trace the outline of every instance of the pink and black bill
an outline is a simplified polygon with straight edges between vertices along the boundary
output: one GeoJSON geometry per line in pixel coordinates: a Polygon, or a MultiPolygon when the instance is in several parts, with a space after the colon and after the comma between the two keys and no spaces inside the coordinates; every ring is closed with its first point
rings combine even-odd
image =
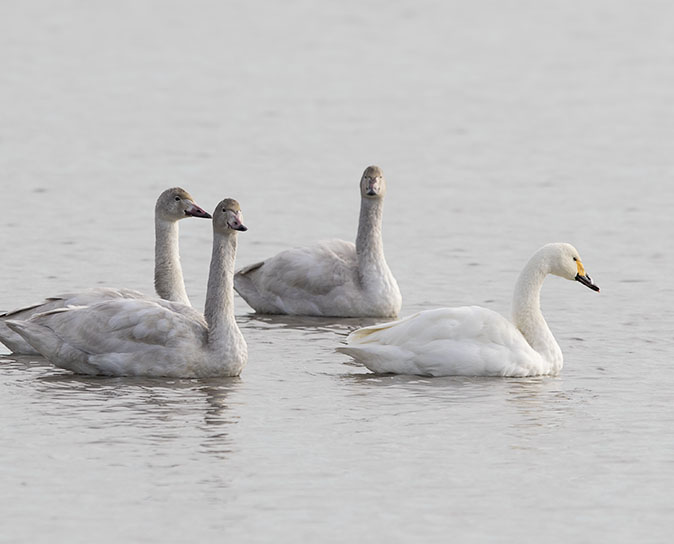
{"type": "Polygon", "coordinates": [[[205,218],[209,219],[213,216],[195,204],[192,204],[189,208],[185,210],[185,215],[201,218],[205,218]]]}

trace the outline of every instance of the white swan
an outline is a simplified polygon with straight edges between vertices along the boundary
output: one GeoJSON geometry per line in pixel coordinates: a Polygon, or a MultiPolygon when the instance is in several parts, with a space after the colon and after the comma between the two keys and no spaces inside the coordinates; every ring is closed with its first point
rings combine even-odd
{"type": "Polygon", "coordinates": [[[340,240],[323,241],[315,246],[289,249],[263,261],[244,268],[236,273],[234,281],[235,289],[257,313],[322,316],[353,317],[363,316],[395,317],[400,309],[402,300],[398,285],[385,260],[382,239],[383,198],[387,189],[381,169],[371,165],[364,172],[360,181],[361,205],[359,224],[356,244],[340,240]]]}
{"type": "Polygon", "coordinates": [[[8,325],[55,365],[78,373],[117,376],[179,377],[238,376],[247,361],[247,348],[245,340],[236,323],[233,310],[233,276],[237,239],[236,232],[248,230],[243,224],[239,205],[234,199],[224,199],[213,212],[213,246],[204,317],[189,306],[174,302],[124,299],[103,302],[80,308],[63,308],[34,316],[28,321],[7,321],[8,325]]]}
{"type": "MultiPolygon", "coordinates": [[[[163,299],[190,304],[185,288],[179,254],[179,237],[178,220],[188,217],[211,218],[209,214],[196,205],[191,195],[180,187],[166,189],[158,198],[155,207],[155,268],[154,272],[156,293],[163,299]]],[[[47,298],[42,302],[0,314],[0,341],[16,354],[39,354],[25,340],[11,330],[6,324],[6,320],[27,320],[33,315],[68,306],[81,306],[112,299],[127,298],[135,299],[147,297],[143,294],[132,289],[102,288],[98,287],[76,292],[67,293],[47,298]]]]}
{"type": "Polygon", "coordinates": [[[573,246],[563,243],[546,244],[534,254],[521,273],[515,287],[513,302],[513,323],[491,310],[475,306],[439,309],[424,311],[398,321],[362,328],[351,333],[347,339],[348,347],[336,348],[374,372],[434,376],[500,376],[517,377],[559,374],[563,364],[562,353],[540,310],[540,291],[545,278],[549,273],[577,281],[596,291],[600,290],[586,274],[577,251],[573,246]]]}

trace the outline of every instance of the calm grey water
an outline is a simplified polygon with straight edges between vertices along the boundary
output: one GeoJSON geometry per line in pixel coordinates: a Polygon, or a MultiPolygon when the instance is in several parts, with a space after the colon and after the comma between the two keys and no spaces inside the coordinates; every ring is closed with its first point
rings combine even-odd
{"type": "MultiPolygon", "coordinates": [[[[516,275],[533,251],[548,241],[567,241],[575,244],[602,293],[550,277],[543,291],[543,308],[566,356],[559,378],[515,379],[375,377],[333,351],[350,329],[372,321],[258,317],[237,297],[237,317],[249,344],[250,360],[240,379],[198,380],[95,379],[70,375],[37,357],[0,356],[0,537],[1,542],[270,542],[521,542],[666,542],[674,527],[674,369],[673,213],[674,193],[674,4],[654,1],[474,2],[392,1],[125,1],[113,3],[27,0],[0,4],[0,179],[4,200],[0,232],[0,308],[7,309],[67,290],[105,284],[152,292],[153,200],[166,186],[184,185],[207,210],[229,195],[241,201],[249,231],[240,236],[238,263],[247,264],[288,247],[331,237],[354,239],[359,205],[358,179],[367,164],[380,164],[389,180],[385,217],[385,252],[404,294],[403,314],[444,305],[480,304],[507,314],[516,275]]],[[[192,303],[203,306],[210,248],[210,224],[199,219],[181,222],[181,251],[192,303]]]]}

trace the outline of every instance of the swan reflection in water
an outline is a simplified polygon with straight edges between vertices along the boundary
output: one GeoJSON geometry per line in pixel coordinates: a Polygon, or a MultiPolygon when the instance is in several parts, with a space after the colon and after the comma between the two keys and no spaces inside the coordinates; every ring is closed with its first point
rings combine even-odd
{"type": "Polygon", "coordinates": [[[151,445],[158,452],[179,449],[187,443],[195,442],[201,445],[199,452],[225,459],[235,449],[228,429],[240,421],[240,411],[231,408],[240,403],[232,402],[232,397],[238,395],[242,382],[240,378],[180,379],[133,377],[105,377],[76,375],[53,367],[47,360],[39,356],[3,355],[0,359],[7,383],[16,376],[15,387],[22,389],[25,397],[32,398],[40,410],[45,409],[45,399],[49,399],[47,415],[55,426],[71,426],[75,420],[79,429],[85,432],[85,444],[101,444],[112,447],[122,444],[133,450],[140,448],[140,444],[151,445]]]}

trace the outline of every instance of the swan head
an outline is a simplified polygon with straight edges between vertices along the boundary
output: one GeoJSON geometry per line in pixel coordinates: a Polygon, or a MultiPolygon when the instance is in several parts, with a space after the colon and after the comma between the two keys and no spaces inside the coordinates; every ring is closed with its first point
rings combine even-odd
{"type": "Polygon", "coordinates": [[[550,267],[550,273],[567,279],[577,281],[589,288],[595,291],[600,291],[599,287],[595,284],[585,270],[579,254],[575,247],[567,243],[546,244],[542,249],[550,267]]]}
{"type": "Polygon", "coordinates": [[[361,191],[361,195],[363,198],[374,199],[381,199],[385,195],[386,189],[386,185],[382,170],[377,166],[368,166],[363,173],[360,184],[361,191]]]}
{"type": "Polygon", "coordinates": [[[228,234],[234,231],[245,231],[249,229],[243,223],[243,217],[239,203],[233,199],[228,198],[223,200],[218,204],[213,213],[213,229],[217,232],[228,234]]]}
{"type": "Polygon", "coordinates": [[[189,217],[211,218],[211,215],[196,204],[192,196],[186,191],[179,187],[175,187],[166,190],[160,195],[156,203],[155,210],[157,217],[165,221],[174,222],[189,217]]]}

